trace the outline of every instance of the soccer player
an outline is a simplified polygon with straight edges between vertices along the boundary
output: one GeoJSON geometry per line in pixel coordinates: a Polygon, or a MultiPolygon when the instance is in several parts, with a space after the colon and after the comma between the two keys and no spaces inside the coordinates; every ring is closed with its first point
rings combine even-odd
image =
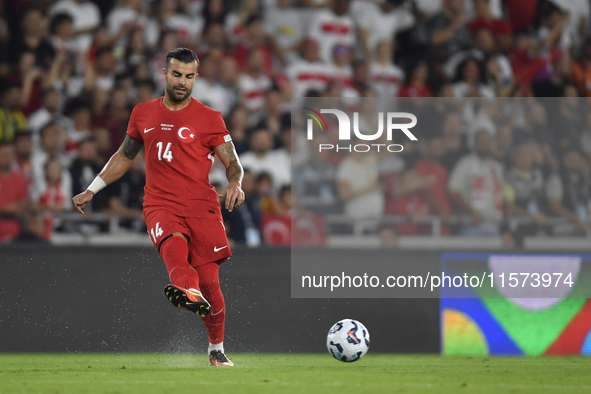
{"type": "Polygon", "coordinates": [[[198,75],[199,60],[193,51],[178,47],[167,54],[166,68],[162,70],[166,85],[164,97],[136,105],[131,115],[125,140],[86,191],[72,198],[76,209],[83,214],[83,209],[101,189],[119,179],[129,168],[141,148],[145,146],[146,180],[144,203],[144,215],[150,237],[165,263],[171,282],[165,289],[165,294],[172,304],[201,316],[207,330],[209,342],[208,355],[213,366],[233,366],[232,362],[225,355],[223,345],[225,317],[225,305],[219,282],[219,265],[232,256],[222,220],[219,198],[225,198],[225,206],[229,211],[243,203],[245,197],[241,187],[243,171],[230,136],[220,113],[211,109],[191,97],[192,88],[198,75]],[[216,154],[226,168],[228,186],[219,196],[207,178],[216,154]]]}

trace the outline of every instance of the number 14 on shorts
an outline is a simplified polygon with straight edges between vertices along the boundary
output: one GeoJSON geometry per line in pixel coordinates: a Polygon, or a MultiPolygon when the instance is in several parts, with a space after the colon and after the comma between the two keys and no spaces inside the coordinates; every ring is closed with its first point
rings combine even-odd
{"type": "Polygon", "coordinates": [[[163,234],[163,230],[160,227],[158,222],[155,227],[150,230],[150,233],[155,243],[157,243],[157,238],[161,236],[163,234]]]}

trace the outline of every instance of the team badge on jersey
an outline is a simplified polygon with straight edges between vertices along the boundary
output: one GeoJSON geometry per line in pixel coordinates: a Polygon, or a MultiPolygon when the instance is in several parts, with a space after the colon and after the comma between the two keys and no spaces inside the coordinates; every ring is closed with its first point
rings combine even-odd
{"type": "Polygon", "coordinates": [[[182,126],[177,130],[177,135],[181,142],[185,143],[189,143],[193,141],[196,137],[196,133],[194,129],[190,126],[182,126]]]}

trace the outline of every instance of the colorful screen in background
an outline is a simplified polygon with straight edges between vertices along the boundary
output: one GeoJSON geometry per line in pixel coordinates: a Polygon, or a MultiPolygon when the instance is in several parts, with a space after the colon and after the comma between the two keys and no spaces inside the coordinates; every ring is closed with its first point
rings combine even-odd
{"type": "Polygon", "coordinates": [[[516,291],[505,284],[504,288],[497,287],[495,281],[495,294],[477,289],[461,289],[461,299],[457,290],[451,291],[442,288],[440,306],[441,354],[448,355],[481,356],[496,355],[522,355],[526,356],[583,354],[591,356],[591,298],[566,298],[577,296],[577,279],[581,286],[581,263],[591,260],[590,255],[565,254],[561,255],[452,253],[444,253],[442,257],[442,270],[446,269],[451,272],[450,260],[481,260],[488,271],[494,272],[504,267],[509,267],[516,272],[531,269],[533,261],[537,261],[546,269],[551,266],[565,268],[572,272],[574,285],[570,292],[548,290],[548,298],[525,298],[522,290],[518,297],[514,297],[516,291]]]}

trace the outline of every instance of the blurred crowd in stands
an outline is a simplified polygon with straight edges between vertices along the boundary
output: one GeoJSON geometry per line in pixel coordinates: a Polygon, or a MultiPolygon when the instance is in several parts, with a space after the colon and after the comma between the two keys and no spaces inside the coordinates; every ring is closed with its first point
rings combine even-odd
{"type": "MultiPolygon", "coordinates": [[[[50,239],[53,231],[106,232],[105,222],[92,222],[92,216],[119,217],[122,231],[145,231],[141,207],[145,175],[143,157],[138,157],[125,177],[96,196],[81,223],[69,223],[59,215],[72,210],[71,197],[85,189],[124,139],[132,106],[162,96],[165,82],[161,74],[167,52],[181,45],[195,50],[201,61],[192,96],[222,113],[246,172],[243,187],[248,198],[242,209],[224,214],[232,241],[255,246],[266,240],[265,227],[289,226],[292,180],[298,208],[305,215],[328,213],[375,217],[401,214],[408,222],[380,228],[384,236],[431,233],[423,217],[435,215],[443,220],[442,234],[506,235],[508,244],[526,233],[585,234],[589,216],[590,184],[591,120],[586,97],[591,96],[591,38],[589,1],[583,0],[22,0],[0,0],[0,243],[13,240],[50,239]],[[419,143],[400,142],[405,148],[401,154],[387,153],[339,155],[310,149],[302,128],[291,130],[291,97],[343,97],[363,103],[368,99],[397,98],[424,122],[417,132],[419,143]],[[530,218],[516,230],[494,220],[513,216],[530,218]],[[563,229],[547,224],[548,216],[564,217],[563,229]],[[472,219],[459,227],[450,217],[465,214],[472,219]]],[[[226,184],[223,169],[217,161],[211,171],[211,183],[220,188],[226,184]]],[[[368,108],[367,123],[371,131],[377,119],[368,108]]]]}

